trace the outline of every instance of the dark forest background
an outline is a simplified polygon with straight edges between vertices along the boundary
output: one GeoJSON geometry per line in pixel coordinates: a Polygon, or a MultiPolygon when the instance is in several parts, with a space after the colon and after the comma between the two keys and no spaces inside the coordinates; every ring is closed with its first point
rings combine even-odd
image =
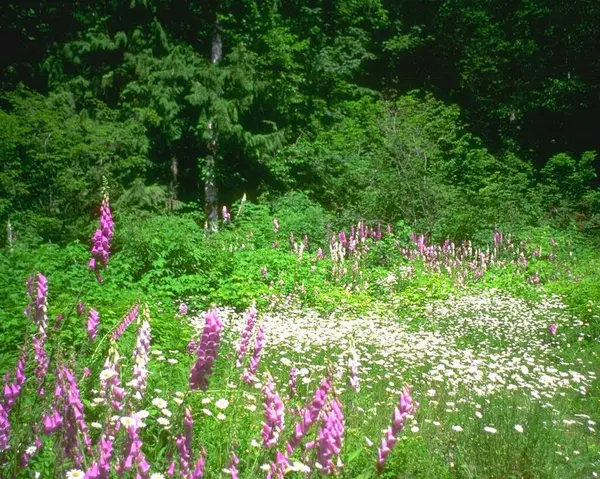
{"type": "Polygon", "coordinates": [[[487,238],[494,227],[511,231],[544,224],[597,235],[600,224],[600,195],[597,187],[600,141],[600,3],[592,0],[559,1],[423,0],[241,0],[219,1],[166,0],[40,1],[1,2],[0,12],[0,220],[29,241],[65,242],[88,238],[101,196],[102,176],[109,180],[111,200],[121,218],[149,215],[193,215],[198,223],[217,229],[217,212],[246,196],[252,201],[286,202],[291,209],[317,205],[329,221],[344,224],[360,220],[406,225],[437,238],[487,238]]]}

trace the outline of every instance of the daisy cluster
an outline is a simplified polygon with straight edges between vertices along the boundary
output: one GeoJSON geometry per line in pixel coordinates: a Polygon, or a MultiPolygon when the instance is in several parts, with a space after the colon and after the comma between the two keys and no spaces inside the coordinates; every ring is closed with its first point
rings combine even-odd
{"type": "MultiPolygon", "coordinates": [[[[373,305],[368,312],[358,313],[346,307],[335,310],[327,316],[293,302],[286,301],[278,304],[276,309],[260,314],[260,322],[265,332],[264,359],[269,369],[287,371],[293,364],[303,384],[319,380],[328,364],[333,365],[339,375],[346,375],[355,382],[359,381],[369,390],[381,382],[406,381],[414,385],[415,393],[442,386],[449,395],[456,395],[467,389],[481,397],[520,390],[536,401],[546,401],[569,390],[584,395],[596,377],[595,365],[576,358],[568,362],[560,352],[570,347],[564,331],[574,328],[585,329],[585,323],[573,322],[559,298],[551,295],[534,304],[495,290],[455,296],[428,303],[423,311],[411,311],[397,299],[373,305]],[[558,333],[553,336],[548,329],[549,324],[557,325],[558,333]],[[397,312],[399,307],[405,308],[400,317],[397,312]]],[[[224,307],[219,313],[225,323],[223,340],[235,346],[246,324],[244,316],[224,307]]],[[[190,318],[191,323],[198,331],[202,331],[202,316],[190,318]]]]}

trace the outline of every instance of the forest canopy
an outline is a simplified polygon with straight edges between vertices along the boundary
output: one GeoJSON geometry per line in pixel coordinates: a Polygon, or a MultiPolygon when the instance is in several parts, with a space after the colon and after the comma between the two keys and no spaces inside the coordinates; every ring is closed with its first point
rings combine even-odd
{"type": "Polygon", "coordinates": [[[595,46],[600,40],[600,3],[584,0],[569,2],[496,2],[476,0],[427,1],[345,0],[328,1],[242,0],[196,2],[181,0],[30,1],[2,3],[0,11],[3,52],[0,57],[0,221],[9,222],[27,238],[62,243],[85,237],[101,197],[101,178],[106,176],[117,212],[203,212],[198,220],[214,230],[219,209],[242,198],[270,200],[297,190],[344,222],[364,220],[406,224],[436,237],[475,238],[495,228],[517,229],[534,225],[570,227],[594,234],[600,225],[600,197],[597,187],[600,111],[600,54],[595,46]]]}

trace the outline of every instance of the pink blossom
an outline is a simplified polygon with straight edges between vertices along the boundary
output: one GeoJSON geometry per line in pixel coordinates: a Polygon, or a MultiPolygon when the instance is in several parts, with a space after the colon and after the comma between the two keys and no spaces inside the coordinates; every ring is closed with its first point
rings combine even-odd
{"type": "Polygon", "coordinates": [[[91,308],[90,307],[89,311],[87,323],[87,331],[90,342],[92,342],[95,340],[100,319],[99,314],[95,309],[91,308]]]}
{"type": "Polygon", "coordinates": [[[99,282],[102,282],[102,277],[100,271],[107,268],[110,255],[111,244],[114,233],[114,224],[110,207],[108,194],[105,189],[100,209],[100,226],[96,231],[92,239],[93,244],[91,251],[92,257],[89,263],[89,268],[94,271],[99,282]]]}
{"type": "Polygon", "coordinates": [[[197,352],[198,358],[190,372],[189,383],[192,390],[198,389],[205,390],[208,386],[208,381],[207,377],[212,371],[213,364],[216,359],[220,340],[220,336],[223,326],[215,308],[206,314],[204,330],[199,345],[198,343],[197,352]]]}
{"type": "Polygon", "coordinates": [[[377,467],[380,472],[383,468],[388,456],[398,440],[398,434],[402,431],[407,416],[415,413],[419,405],[411,399],[409,387],[405,386],[400,397],[400,405],[394,409],[393,416],[393,420],[391,425],[386,431],[385,436],[382,440],[381,445],[378,451],[378,456],[377,467]]]}
{"type": "Polygon", "coordinates": [[[344,425],[344,417],[342,411],[342,405],[339,399],[335,398],[330,404],[323,424],[319,431],[317,440],[306,443],[306,450],[317,448],[317,461],[324,473],[331,474],[335,472],[335,465],[333,461],[333,456],[339,456],[341,452],[345,426],[344,425]]]}
{"type": "Polygon", "coordinates": [[[263,388],[263,393],[265,397],[264,407],[265,413],[265,421],[263,425],[262,435],[265,447],[269,448],[275,446],[277,443],[279,435],[283,428],[284,424],[284,407],[281,399],[275,390],[275,385],[271,376],[269,375],[268,381],[263,388]]]}
{"type": "Polygon", "coordinates": [[[246,383],[251,384],[258,369],[258,365],[259,365],[265,338],[264,328],[261,326],[258,331],[255,343],[254,352],[253,356],[251,357],[249,366],[244,372],[242,377],[246,383]]]}
{"type": "Polygon", "coordinates": [[[120,324],[118,326],[113,333],[112,338],[113,341],[117,341],[122,335],[130,324],[137,318],[139,311],[139,305],[137,302],[127,313],[120,324]]]}

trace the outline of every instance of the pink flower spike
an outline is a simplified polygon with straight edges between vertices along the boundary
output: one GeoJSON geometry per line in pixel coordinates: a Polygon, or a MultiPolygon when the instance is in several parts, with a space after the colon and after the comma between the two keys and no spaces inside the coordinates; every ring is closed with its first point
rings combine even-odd
{"type": "Polygon", "coordinates": [[[107,189],[106,179],[104,179],[103,191],[104,189],[103,199],[100,208],[100,226],[93,235],[91,252],[92,256],[89,263],[89,268],[94,271],[99,282],[102,282],[100,271],[107,268],[110,255],[111,242],[114,234],[114,224],[110,207],[107,189]]]}
{"type": "Polygon", "coordinates": [[[404,427],[406,417],[415,413],[418,407],[418,403],[414,402],[411,397],[409,387],[405,386],[400,397],[400,403],[398,407],[394,409],[392,425],[387,429],[385,437],[382,440],[378,453],[377,469],[381,472],[382,471],[388,456],[398,440],[398,435],[404,427]]]}
{"type": "Polygon", "coordinates": [[[206,390],[208,386],[208,381],[207,377],[212,371],[212,367],[217,356],[217,352],[220,340],[220,336],[223,326],[216,309],[207,313],[205,319],[205,324],[202,336],[197,348],[198,359],[192,368],[190,372],[189,382],[191,391],[196,389],[206,390]]]}
{"type": "Polygon", "coordinates": [[[95,340],[100,320],[99,313],[94,309],[90,307],[87,323],[87,331],[90,342],[92,342],[95,340]]]}

